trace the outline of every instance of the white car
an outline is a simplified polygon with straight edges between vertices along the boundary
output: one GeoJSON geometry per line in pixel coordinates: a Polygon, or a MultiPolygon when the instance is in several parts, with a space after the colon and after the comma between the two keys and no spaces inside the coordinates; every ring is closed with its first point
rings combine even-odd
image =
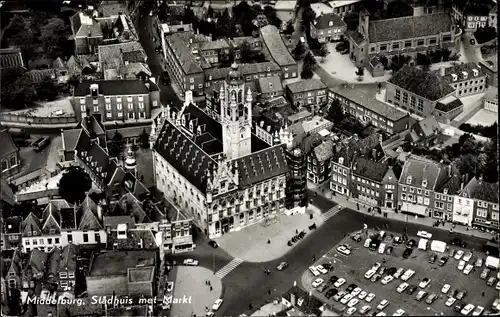
{"type": "Polygon", "coordinates": [[[425,278],[419,283],[419,287],[422,288],[426,288],[429,284],[431,281],[432,280],[428,278],[425,278]]]}
{"type": "Polygon", "coordinates": [[[184,265],[189,266],[197,266],[199,263],[199,261],[192,259],[185,259],[183,262],[184,265]]]}
{"type": "Polygon", "coordinates": [[[314,266],[310,266],[309,269],[311,273],[315,276],[319,276],[321,273],[316,269],[318,268],[314,266]]]}
{"type": "Polygon", "coordinates": [[[409,284],[405,282],[404,282],[398,286],[397,291],[398,293],[402,293],[408,288],[409,284]]]}
{"type": "Polygon", "coordinates": [[[389,305],[389,301],[385,299],[381,301],[377,307],[377,310],[383,310],[389,305]]]}
{"type": "Polygon", "coordinates": [[[339,278],[334,284],[334,286],[338,288],[339,287],[346,283],[346,280],[343,278],[339,278]]]}
{"type": "Polygon", "coordinates": [[[390,275],[386,276],[381,280],[381,282],[384,286],[385,285],[389,283],[394,280],[394,277],[390,275]]]}
{"type": "Polygon", "coordinates": [[[315,288],[322,284],[324,281],[323,279],[319,278],[317,278],[312,284],[313,287],[315,288]]]}
{"type": "Polygon", "coordinates": [[[402,309],[398,309],[392,316],[403,316],[405,313],[406,312],[402,309]]]}
{"type": "Polygon", "coordinates": [[[393,276],[397,279],[400,278],[404,271],[404,268],[399,268],[393,276]]]}
{"type": "Polygon", "coordinates": [[[365,278],[370,279],[376,272],[376,270],[372,269],[368,270],[365,274],[365,278]]]}
{"type": "Polygon", "coordinates": [[[500,281],[498,282],[497,283],[495,287],[496,290],[500,290],[500,281]]]}
{"type": "Polygon", "coordinates": [[[328,272],[329,271],[325,269],[322,265],[318,265],[316,268],[319,272],[323,274],[327,274],[328,272]]]}
{"type": "Polygon", "coordinates": [[[475,263],[476,268],[477,267],[481,267],[483,264],[483,259],[480,257],[479,256],[475,263]]]}
{"type": "Polygon", "coordinates": [[[365,248],[369,248],[371,242],[371,238],[367,238],[365,241],[364,246],[365,248]]]}
{"type": "Polygon", "coordinates": [[[371,307],[368,305],[364,305],[359,311],[360,315],[364,315],[365,314],[371,310],[371,307]]]}
{"type": "Polygon", "coordinates": [[[447,307],[451,307],[456,301],[457,300],[453,297],[449,297],[445,304],[447,307]]]}
{"type": "Polygon", "coordinates": [[[379,255],[380,254],[384,254],[386,245],[385,243],[380,243],[378,250],[379,255]]]}
{"type": "Polygon", "coordinates": [[[357,298],[353,298],[348,302],[347,306],[349,307],[353,307],[359,303],[359,300],[357,298]]]}
{"type": "Polygon", "coordinates": [[[473,316],[478,316],[482,314],[484,310],[484,307],[480,306],[477,306],[472,313],[473,316]]]}
{"type": "Polygon", "coordinates": [[[447,294],[451,287],[450,284],[446,284],[442,287],[441,291],[443,294],[447,294]]]}
{"type": "Polygon", "coordinates": [[[465,254],[463,258],[464,261],[468,262],[472,257],[472,253],[470,252],[469,252],[465,254]]]}
{"type": "Polygon", "coordinates": [[[469,264],[464,268],[463,272],[466,276],[467,275],[472,271],[473,267],[473,265],[469,264]]]}
{"type": "Polygon", "coordinates": [[[342,245],[337,248],[337,252],[338,252],[345,255],[348,255],[352,252],[349,249],[342,245]]]}
{"type": "Polygon", "coordinates": [[[402,281],[408,281],[415,273],[416,272],[410,269],[408,269],[403,275],[401,278],[402,281]]]}
{"type": "Polygon", "coordinates": [[[358,287],[356,287],[351,293],[351,295],[355,296],[354,297],[359,295],[361,293],[362,289],[358,287]]]}
{"type": "Polygon", "coordinates": [[[463,315],[468,315],[475,307],[475,305],[471,304],[467,304],[461,311],[460,313],[463,315]]]}
{"type": "Polygon", "coordinates": [[[366,298],[368,294],[366,291],[362,291],[358,296],[359,300],[360,298],[361,300],[366,298]]]}
{"type": "Polygon", "coordinates": [[[417,234],[417,236],[427,239],[431,239],[432,238],[432,234],[425,231],[418,231],[417,234]]]}
{"type": "Polygon", "coordinates": [[[211,310],[208,312],[207,312],[205,316],[208,317],[212,317],[216,314],[211,310]]]}
{"type": "Polygon", "coordinates": [[[365,301],[369,303],[370,302],[374,299],[376,295],[374,293],[370,293],[366,296],[365,301]]]}
{"type": "Polygon", "coordinates": [[[377,312],[376,316],[386,316],[388,315],[384,312],[382,311],[378,313],[377,312]]]}
{"type": "Polygon", "coordinates": [[[461,271],[464,269],[465,265],[465,261],[461,260],[458,265],[457,268],[460,272],[461,271]]]}
{"type": "Polygon", "coordinates": [[[343,304],[346,304],[354,297],[350,294],[348,294],[346,295],[342,298],[340,302],[343,304]]]}
{"type": "Polygon", "coordinates": [[[457,260],[461,260],[459,259],[463,256],[464,252],[463,250],[458,250],[455,255],[454,258],[457,260]]]}
{"type": "Polygon", "coordinates": [[[371,269],[376,271],[381,267],[381,263],[380,262],[376,262],[372,267],[371,269]]]}
{"type": "Polygon", "coordinates": [[[217,299],[214,304],[213,303],[212,310],[214,310],[215,311],[219,309],[223,302],[223,299],[217,299]]]}
{"type": "Polygon", "coordinates": [[[346,315],[350,315],[349,316],[354,314],[356,312],[356,308],[355,307],[351,307],[347,309],[346,314],[346,315]]]}

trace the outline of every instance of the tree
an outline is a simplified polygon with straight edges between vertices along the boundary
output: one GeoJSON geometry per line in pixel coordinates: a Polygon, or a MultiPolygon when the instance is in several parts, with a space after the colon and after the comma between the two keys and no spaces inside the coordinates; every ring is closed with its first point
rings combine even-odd
{"type": "Polygon", "coordinates": [[[387,10],[385,10],[384,15],[385,19],[389,19],[402,17],[407,16],[412,16],[413,14],[413,10],[411,6],[404,0],[397,0],[395,1],[389,2],[387,6],[387,10]]]}
{"type": "Polygon", "coordinates": [[[254,53],[252,50],[250,45],[248,41],[244,41],[239,47],[241,60],[242,60],[242,63],[250,63],[252,62],[254,57],[254,53]]]}
{"type": "Polygon", "coordinates": [[[80,167],[76,166],[71,166],[66,170],[62,176],[59,182],[59,195],[71,204],[81,202],[84,200],[87,191],[90,190],[92,183],[90,176],[80,167]]]}
{"type": "Polygon", "coordinates": [[[343,121],[344,117],[345,118],[343,110],[339,100],[338,99],[334,99],[330,105],[328,109],[328,118],[332,120],[333,123],[338,124],[343,121]]]}
{"type": "Polygon", "coordinates": [[[36,99],[36,93],[31,78],[26,74],[25,74],[23,69],[17,68],[8,68],[1,71],[1,78],[2,88],[0,91],[1,101],[3,108],[18,109],[23,109],[34,100],[36,99]]]}
{"type": "Polygon", "coordinates": [[[310,37],[310,26],[311,24],[314,20],[316,16],[315,12],[313,10],[310,6],[305,7],[303,11],[301,24],[304,28],[307,37],[310,37]]]}
{"type": "Polygon", "coordinates": [[[303,61],[304,65],[310,66],[313,71],[317,65],[317,62],[312,52],[310,50],[305,56],[303,61]]]}
{"type": "Polygon", "coordinates": [[[306,53],[306,49],[304,44],[299,40],[296,46],[292,51],[292,53],[296,59],[302,59],[305,53],[306,53]]]}
{"type": "Polygon", "coordinates": [[[330,53],[326,44],[323,44],[320,49],[319,51],[319,55],[321,58],[321,62],[324,62],[325,57],[330,53]]]}
{"type": "Polygon", "coordinates": [[[109,155],[112,157],[118,157],[120,154],[122,150],[123,142],[123,136],[117,131],[115,131],[115,133],[108,148],[109,155]]]}
{"type": "Polygon", "coordinates": [[[144,128],[143,131],[139,138],[141,143],[141,147],[145,149],[149,149],[150,146],[149,141],[149,135],[144,128]]]}
{"type": "Polygon", "coordinates": [[[358,77],[358,81],[362,81],[363,80],[364,72],[364,67],[358,67],[357,71],[355,73],[358,77]]]}
{"type": "Polygon", "coordinates": [[[483,170],[483,180],[486,182],[495,183],[499,180],[498,159],[498,151],[497,153],[498,145],[498,137],[495,135],[487,144],[485,153],[486,155],[486,161],[483,170]]]}
{"type": "Polygon", "coordinates": [[[359,13],[354,11],[351,12],[347,13],[346,13],[344,17],[344,22],[346,23],[348,31],[349,30],[357,30],[359,23],[359,13]]]}
{"type": "Polygon", "coordinates": [[[182,21],[184,24],[191,24],[194,22],[196,17],[195,14],[191,8],[192,7],[188,7],[184,10],[183,14],[182,21]]]}
{"type": "MultiPolygon", "coordinates": [[[[210,4],[207,10],[207,17],[209,18],[213,18],[214,16],[214,10],[211,6],[210,4]]],[[[165,1],[164,3],[166,3],[165,1]]]]}
{"type": "Polygon", "coordinates": [[[41,82],[37,83],[36,88],[36,97],[38,100],[45,101],[51,101],[55,100],[58,95],[58,88],[54,82],[50,77],[45,77],[41,82]]]}
{"type": "Polygon", "coordinates": [[[54,17],[48,20],[48,22],[40,28],[40,40],[43,44],[44,50],[47,57],[52,58],[63,57],[67,51],[69,43],[68,38],[71,33],[68,25],[62,19],[54,17]]]}
{"type": "Polygon", "coordinates": [[[388,70],[389,69],[388,67],[389,61],[387,57],[383,55],[379,57],[379,61],[380,61],[384,68],[384,70],[388,70]]]}
{"type": "Polygon", "coordinates": [[[225,36],[231,38],[232,36],[232,22],[227,7],[223,12],[218,18],[216,24],[216,38],[225,36]]]}
{"type": "Polygon", "coordinates": [[[275,26],[279,29],[281,28],[282,23],[281,19],[279,19],[277,15],[276,10],[274,7],[267,5],[264,7],[263,14],[266,16],[268,23],[275,26]]]}
{"type": "Polygon", "coordinates": [[[288,35],[292,35],[295,31],[293,20],[291,20],[287,22],[286,27],[284,33],[288,35]]]}
{"type": "Polygon", "coordinates": [[[314,74],[313,69],[310,65],[307,65],[304,63],[301,74],[301,79],[310,79],[312,78],[314,74]]]}
{"type": "Polygon", "coordinates": [[[403,55],[394,55],[391,60],[391,66],[390,68],[394,74],[395,73],[398,71],[405,65],[409,62],[410,59],[411,58],[403,55]]]}

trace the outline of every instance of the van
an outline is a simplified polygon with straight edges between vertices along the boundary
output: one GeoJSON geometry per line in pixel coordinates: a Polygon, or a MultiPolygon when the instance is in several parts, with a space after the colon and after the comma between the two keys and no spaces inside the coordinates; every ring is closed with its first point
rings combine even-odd
{"type": "Polygon", "coordinates": [[[35,152],[39,152],[43,150],[50,142],[50,138],[48,137],[43,137],[36,140],[36,141],[32,143],[32,146],[35,152]]]}
{"type": "Polygon", "coordinates": [[[385,243],[381,243],[379,246],[378,251],[379,254],[384,254],[385,249],[386,245],[385,243]]]}
{"type": "Polygon", "coordinates": [[[27,139],[31,136],[27,133],[27,131],[21,128],[9,128],[8,131],[8,133],[13,137],[11,138],[27,139]]]}

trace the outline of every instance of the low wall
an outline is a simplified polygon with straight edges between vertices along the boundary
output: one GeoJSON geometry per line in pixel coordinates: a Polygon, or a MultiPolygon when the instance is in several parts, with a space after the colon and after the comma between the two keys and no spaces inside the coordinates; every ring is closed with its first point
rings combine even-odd
{"type": "Polygon", "coordinates": [[[69,124],[67,123],[73,124],[77,123],[76,116],[46,117],[35,117],[23,115],[9,114],[5,113],[0,115],[0,122],[4,123],[4,122],[8,124],[9,122],[14,123],[22,123],[30,125],[31,124],[69,124]]]}

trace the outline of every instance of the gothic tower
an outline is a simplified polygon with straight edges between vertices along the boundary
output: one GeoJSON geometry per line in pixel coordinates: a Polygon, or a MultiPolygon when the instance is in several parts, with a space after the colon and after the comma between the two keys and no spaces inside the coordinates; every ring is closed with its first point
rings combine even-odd
{"type": "Polygon", "coordinates": [[[233,63],[227,79],[224,83],[224,88],[221,87],[220,97],[221,109],[221,122],[223,130],[223,151],[227,159],[235,159],[247,155],[251,153],[251,123],[252,95],[250,89],[245,93],[245,85],[237,64],[233,63]]]}

